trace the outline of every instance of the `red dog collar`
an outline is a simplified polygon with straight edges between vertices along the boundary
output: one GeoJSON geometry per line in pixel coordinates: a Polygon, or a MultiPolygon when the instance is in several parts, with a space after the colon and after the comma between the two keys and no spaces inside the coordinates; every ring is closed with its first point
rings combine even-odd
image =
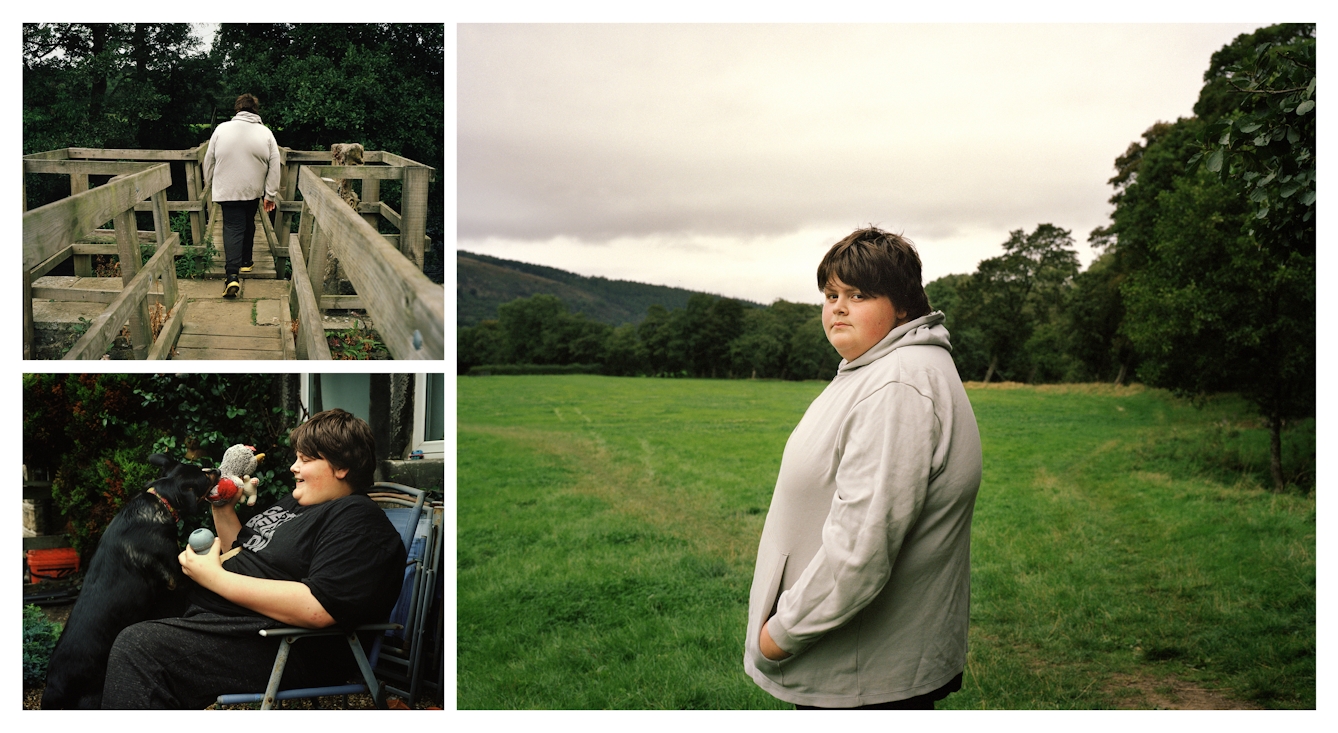
{"type": "Polygon", "coordinates": [[[146,492],[153,495],[168,511],[173,520],[180,526],[182,522],[176,510],[172,507],[168,501],[156,493],[155,489],[149,488],[146,492]]]}

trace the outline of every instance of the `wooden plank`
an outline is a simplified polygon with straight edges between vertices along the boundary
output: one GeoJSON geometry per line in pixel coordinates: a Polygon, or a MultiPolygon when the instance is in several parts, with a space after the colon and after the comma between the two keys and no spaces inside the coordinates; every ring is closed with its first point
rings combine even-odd
{"type": "Polygon", "coordinates": [[[23,160],[24,173],[65,174],[84,176],[86,181],[87,175],[129,175],[152,167],[156,163],[146,162],[72,160],[30,160],[23,160]]]}
{"type": "Polygon", "coordinates": [[[323,163],[328,164],[332,159],[332,152],[328,151],[300,151],[287,148],[281,148],[281,152],[286,152],[286,162],[289,164],[323,163]]]}
{"type": "Polygon", "coordinates": [[[296,345],[297,359],[331,360],[328,344],[325,338],[322,316],[313,294],[301,247],[290,249],[293,274],[291,289],[297,303],[299,327],[296,345]]]}
{"type": "Polygon", "coordinates": [[[219,320],[200,321],[194,311],[190,318],[183,325],[183,334],[231,336],[254,338],[273,337],[275,326],[259,326],[248,322],[244,323],[235,321],[219,320]]]}
{"type": "Polygon", "coordinates": [[[59,149],[27,154],[23,156],[23,160],[66,160],[70,159],[70,153],[69,148],[61,148],[59,149]]]}
{"type": "Polygon", "coordinates": [[[177,343],[177,348],[213,348],[235,350],[247,350],[251,351],[262,350],[276,351],[282,349],[277,337],[277,329],[270,327],[270,334],[266,337],[249,337],[196,334],[182,334],[177,343]]]}
{"type": "Polygon", "coordinates": [[[30,278],[34,280],[46,274],[60,264],[67,258],[75,254],[75,245],[67,247],[30,270],[30,278]]]}
{"type": "MultiPolygon", "coordinates": [[[[429,280],[414,263],[399,255],[369,224],[356,214],[314,174],[304,169],[300,186],[302,194],[327,236],[327,240],[348,274],[388,348],[396,359],[444,359],[444,336],[445,306],[444,287],[429,280]],[[420,343],[419,348],[414,348],[415,332],[420,343]]],[[[298,271],[298,263],[294,258],[294,272],[298,271]]]]}
{"type": "Polygon", "coordinates": [[[178,346],[174,360],[178,361],[193,360],[236,360],[277,361],[283,359],[283,353],[277,350],[237,351],[225,349],[201,348],[182,348],[178,346]]]}
{"type": "Polygon", "coordinates": [[[334,309],[346,310],[355,309],[363,309],[362,300],[360,296],[356,295],[322,295],[320,302],[320,306],[323,311],[334,309]]]}
{"type": "MultiPolygon", "coordinates": [[[[169,211],[188,211],[197,214],[203,209],[203,204],[198,201],[183,201],[169,200],[167,204],[169,211]]],[[[148,202],[136,204],[135,211],[152,211],[152,204],[148,202]]]]}
{"type": "Polygon", "coordinates": [[[141,172],[115,180],[105,185],[26,212],[23,219],[23,269],[29,270],[72,242],[118,214],[132,209],[135,204],[168,187],[171,182],[170,167],[166,164],[160,164],[141,172]]]}
{"type": "Polygon", "coordinates": [[[429,181],[436,180],[435,175],[435,169],[399,155],[394,154],[383,151],[375,151],[373,158],[368,158],[366,154],[364,156],[364,163],[378,162],[393,166],[399,166],[408,168],[417,167],[426,168],[429,172],[429,181]]]}
{"type": "Polygon", "coordinates": [[[369,166],[365,165],[359,166],[316,165],[305,167],[314,171],[318,176],[335,179],[386,180],[401,180],[405,169],[401,167],[369,166]]]}
{"type": "Polygon", "coordinates": [[[154,255],[135,278],[103,312],[94,319],[88,330],[71,348],[63,358],[67,360],[90,359],[99,359],[129,318],[132,311],[138,304],[142,304],[152,279],[151,274],[158,268],[171,263],[170,250],[164,249],[154,255]]]}
{"type": "Polygon", "coordinates": [[[112,160],[135,161],[166,161],[193,160],[196,156],[194,149],[180,150],[122,149],[82,148],[72,147],[68,149],[70,159],[112,160]]]}
{"type": "MultiPolygon", "coordinates": [[[[32,298],[36,300],[46,300],[62,302],[85,302],[112,303],[120,294],[122,290],[33,286],[32,291],[32,298]]],[[[149,305],[154,305],[165,302],[161,293],[149,292],[147,297],[149,305]]]]}
{"type": "MultiPolygon", "coordinates": [[[[94,229],[76,240],[75,244],[88,243],[116,243],[115,229],[94,229]]],[[[139,242],[146,243],[156,242],[156,232],[147,230],[137,230],[136,235],[139,242]]]]}
{"type": "Polygon", "coordinates": [[[379,204],[379,212],[382,217],[387,219],[393,226],[399,229],[401,218],[398,212],[383,202],[379,204]]]}
{"type": "Polygon", "coordinates": [[[152,347],[147,354],[147,360],[162,360],[170,358],[172,349],[181,330],[188,301],[184,296],[177,300],[152,347]]]}

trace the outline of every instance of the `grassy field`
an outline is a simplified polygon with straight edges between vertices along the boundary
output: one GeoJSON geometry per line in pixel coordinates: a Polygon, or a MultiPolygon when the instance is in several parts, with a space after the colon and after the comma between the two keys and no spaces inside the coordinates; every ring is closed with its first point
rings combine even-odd
{"type": "MultiPolygon", "coordinates": [[[[1189,707],[1313,708],[1315,704],[1315,501],[1304,492],[1267,492],[1266,436],[1246,404],[1223,398],[1198,409],[1158,391],[1097,386],[968,387],[983,437],[985,468],[973,528],[972,642],[963,690],[939,704],[945,708],[1034,709],[1189,707]]],[[[457,704],[459,708],[788,708],[756,687],[742,671],[743,630],[753,560],[785,439],[823,383],[528,376],[461,378],[458,383],[457,704]]],[[[1286,458],[1302,482],[1314,480],[1314,423],[1309,420],[1286,434],[1286,458]]]]}

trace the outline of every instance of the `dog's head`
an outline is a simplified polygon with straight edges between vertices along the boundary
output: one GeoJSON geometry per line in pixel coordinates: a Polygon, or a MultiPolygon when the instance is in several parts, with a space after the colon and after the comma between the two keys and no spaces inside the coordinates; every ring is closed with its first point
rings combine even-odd
{"type": "Polygon", "coordinates": [[[160,474],[158,478],[146,484],[146,488],[153,488],[156,494],[170,503],[179,513],[188,515],[194,513],[205,496],[219,480],[219,472],[215,469],[202,467],[196,464],[182,463],[164,454],[153,454],[148,459],[149,463],[160,468],[160,474]]]}

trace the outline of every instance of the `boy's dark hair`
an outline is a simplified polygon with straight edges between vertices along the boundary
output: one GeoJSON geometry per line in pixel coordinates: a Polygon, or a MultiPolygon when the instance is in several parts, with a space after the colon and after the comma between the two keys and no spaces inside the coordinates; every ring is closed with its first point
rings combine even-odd
{"type": "Polygon", "coordinates": [[[290,437],[293,448],[305,456],[326,459],[334,469],[347,468],[349,472],[346,477],[356,492],[363,492],[369,489],[374,481],[374,474],[376,463],[375,439],[367,422],[341,409],[335,408],[318,413],[292,431],[290,437]]]}
{"type": "Polygon", "coordinates": [[[821,261],[817,271],[817,284],[821,291],[834,277],[868,295],[888,297],[896,309],[904,309],[911,320],[928,314],[931,310],[923,287],[921,263],[914,245],[902,236],[872,227],[857,230],[832,246],[821,261]]]}
{"type": "Polygon", "coordinates": [[[245,93],[238,96],[235,101],[234,108],[235,113],[245,111],[258,114],[260,105],[258,98],[249,93],[245,93]]]}

